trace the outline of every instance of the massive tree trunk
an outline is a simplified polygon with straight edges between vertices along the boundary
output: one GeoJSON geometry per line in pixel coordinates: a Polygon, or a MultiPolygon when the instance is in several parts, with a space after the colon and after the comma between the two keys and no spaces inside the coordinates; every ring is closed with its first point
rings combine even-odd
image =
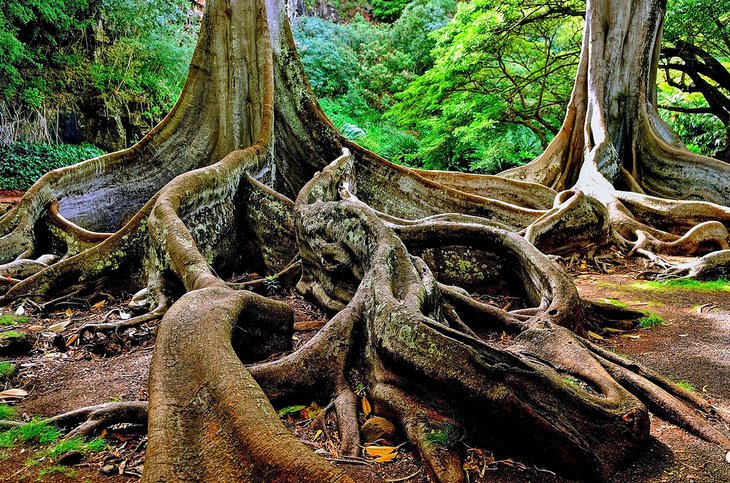
{"type": "MultiPolygon", "coordinates": [[[[301,70],[281,0],[209,0],[187,83],[175,108],[158,127],[133,148],[49,173],[27,192],[19,206],[0,220],[0,257],[6,300],[88,290],[102,283],[124,283],[138,291],[132,302],[150,311],[123,323],[122,327],[161,318],[151,370],[145,481],[350,481],[344,473],[300,444],[281,424],[272,406],[303,397],[334,402],[344,454],[356,454],[360,446],[356,384],[363,383],[376,413],[396,421],[438,482],[464,481],[458,445],[434,443],[427,435],[447,429],[477,444],[498,444],[570,476],[606,477],[645,445],[649,437],[648,408],[729,451],[730,440],[696,411],[713,412],[708,404],[645,368],[603,350],[582,337],[617,310],[582,300],[566,273],[545,255],[595,250],[613,241],[633,251],[697,253],[727,247],[729,183],[725,166],[682,149],[654,112],[652,84],[664,6],[658,0],[589,2],[584,48],[575,89],[564,127],[546,153],[528,167],[497,177],[418,171],[393,165],[343,138],[321,112],[301,70]],[[293,319],[290,307],[251,292],[260,282],[228,283],[226,277],[246,270],[298,279],[297,286],[334,315],[309,343],[279,361],[255,363],[290,346],[293,319]],[[472,299],[466,290],[515,296],[524,303],[505,311],[472,299]]],[[[86,326],[83,331],[107,330],[110,326],[86,326]]]]}

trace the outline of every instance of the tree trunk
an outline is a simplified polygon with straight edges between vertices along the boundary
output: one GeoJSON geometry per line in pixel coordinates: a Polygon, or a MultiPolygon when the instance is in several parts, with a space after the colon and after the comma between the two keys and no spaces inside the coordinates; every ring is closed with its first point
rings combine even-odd
{"type": "MultiPolygon", "coordinates": [[[[303,446],[285,428],[271,406],[304,397],[334,404],[344,454],[360,452],[356,384],[363,384],[376,414],[395,420],[437,481],[464,481],[457,440],[503,445],[528,459],[575,477],[605,478],[646,445],[649,437],[648,409],[729,450],[730,440],[692,409],[713,412],[708,404],[647,369],[605,351],[581,337],[617,310],[582,300],[567,274],[543,253],[560,254],[599,249],[612,241],[635,252],[648,250],[698,252],[727,247],[727,167],[679,148],[653,109],[653,72],[664,7],[658,2],[589,1],[584,49],[566,123],[546,152],[528,168],[509,171],[502,177],[419,171],[394,165],[344,139],[319,110],[298,60],[281,0],[209,0],[187,82],[175,109],[133,148],[49,173],[30,189],[18,207],[0,220],[0,268],[7,300],[94,289],[95,283],[124,280],[137,291],[132,304],[150,309],[116,329],[161,318],[151,370],[145,481],[350,481],[344,473],[303,446]],[[290,344],[293,320],[290,307],[248,291],[264,282],[227,283],[226,276],[253,270],[285,281],[300,275],[296,287],[334,314],[325,327],[301,349],[273,362],[256,363],[290,344]],[[523,304],[504,310],[473,300],[465,290],[512,295],[523,304]],[[433,443],[433,433],[445,433],[444,443],[433,443]],[[650,195],[703,201],[669,201],[650,195]]],[[[87,326],[84,331],[106,330],[110,327],[87,326]]]]}

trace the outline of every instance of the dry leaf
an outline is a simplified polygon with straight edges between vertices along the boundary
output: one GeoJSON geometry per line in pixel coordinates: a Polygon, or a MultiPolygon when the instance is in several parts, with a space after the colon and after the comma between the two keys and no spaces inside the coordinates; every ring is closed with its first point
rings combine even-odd
{"type": "Polygon", "coordinates": [[[71,322],[72,321],[67,321],[63,322],[60,322],[52,325],[47,328],[47,330],[57,333],[59,333],[65,329],[71,322]]]}
{"type": "Polygon", "coordinates": [[[34,331],[40,331],[45,329],[45,327],[41,325],[33,325],[27,327],[27,330],[34,331]]]}
{"type": "Polygon", "coordinates": [[[73,312],[72,309],[68,308],[67,308],[65,312],[65,314],[67,317],[71,317],[73,316],[73,312]]]}
{"type": "Polygon", "coordinates": [[[619,337],[626,338],[636,340],[640,339],[640,337],[639,335],[623,334],[619,337]]]}
{"type": "Polygon", "coordinates": [[[78,338],[78,334],[72,334],[66,341],[66,346],[69,346],[73,344],[78,338]]]}
{"type": "Polygon", "coordinates": [[[627,331],[623,330],[609,327],[608,326],[605,330],[612,333],[624,333],[627,331]]]}
{"type": "Polygon", "coordinates": [[[375,462],[382,463],[386,462],[391,461],[396,458],[398,454],[397,452],[395,452],[379,457],[375,459],[375,462]]]}
{"type": "Polygon", "coordinates": [[[363,412],[366,417],[370,415],[372,411],[371,405],[370,404],[367,398],[365,398],[365,397],[361,399],[362,408],[363,412]]]}
{"type": "Polygon", "coordinates": [[[380,457],[388,455],[394,452],[398,448],[391,446],[376,446],[373,445],[365,447],[365,451],[367,452],[369,456],[374,457],[380,457]]]}
{"type": "Polygon", "coordinates": [[[20,305],[16,310],[14,315],[21,316],[25,314],[25,310],[23,305],[20,305]]]}
{"type": "Polygon", "coordinates": [[[729,451],[726,455],[725,460],[726,458],[726,462],[730,463],[730,453],[729,451]]]}
{"type": "Polygon", "coordinates": [[[105,306],[107,302],[106,298],[92,305],[92,308],[100,308],[105,306]]]}
{"type": "Polygon", "coordinates": [[[594,332],[590,331],[588,331],[588,336],[596,340],[604,340],[604,338],[598,334],[594,332]]]}
{"type": "Polygon", "coordinates": [[[18,398],[22,398],[28,396],[28,392],[22,389],[10,389],[0,392],[0,399],[18,398]]]}
{"type": "Polygon", "coordinates": [[[127,320],[131,318],[131,314],[123,311],[120,311],[119,314],[119,318],[122,320],[127,320]]]}

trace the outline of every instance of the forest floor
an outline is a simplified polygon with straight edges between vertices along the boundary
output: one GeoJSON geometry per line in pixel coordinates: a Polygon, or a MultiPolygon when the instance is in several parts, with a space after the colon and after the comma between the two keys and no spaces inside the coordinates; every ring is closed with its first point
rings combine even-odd
{"type": "MultiPolygon", "coordinates": [[[[27,333],[33,351],[12,360],[17,371],[3,381],[0,375],[0,390],[23,388],[28,396],[8,399],[19,419],[53,415],[84,406],[112,401],[145,400],[147,395],[147,373],[154,343],[155,323],[118,334],[75,337],[75,332],[82,324],[128,317],[129,294],[97,294],[90,298],[63,300],[42,312],[29,303],[4,308],[0,320],[12,320],[14,324],[0,325],[0,333],[10,330],[27,333]]],[[[664,320],[659,326],[621,334],[607,334],[599,344],[642,363],[679,382],[687,383],[730,417],[730,283],[711,287],[664,287],[635,279],[645,268],[640,261],[631,261],[605,274],[585,270],[574,275],[582,296],[653,312],[664,320]]],[[[135,482],[141,472],[146,440],[138,428],[119,426],[103,433],[107,446],[94,452],[84,450],[82,460],[73,466],[58,465],[58,456],[52,455],[53,444],[39,445],[32,443],[5,445],[0,436],[0,482],[41,481],[135,482]]],[[[616,482],[730,482],[730,468],[720,450],[653,416],[651,444],[635,461],[609,481],[616,482]]],[[[326,429],[311,422],[321,408],[309,401],[301,401],[302,408],[289,408],[281,415],[285,423],[302,441],[362,482],[426,482],[421,466],[405,444],[391,461],[378,463],[371,457],[345,461],[337,453],[337,436],[333,416],[328,417],[326,429]]],[[[512,482],[569,482],[514,455],[503,454],[494,448],[471,448],[462,442],[471,481],[512,482]]],[[[313,336],[326,320],[325,314],[290,289],[275,296],[294,307],[296,329],[294,340],[295,349],[313,336]]],[[[397,438],[385,444],[397,445],[403,442],[397,438]]]]}

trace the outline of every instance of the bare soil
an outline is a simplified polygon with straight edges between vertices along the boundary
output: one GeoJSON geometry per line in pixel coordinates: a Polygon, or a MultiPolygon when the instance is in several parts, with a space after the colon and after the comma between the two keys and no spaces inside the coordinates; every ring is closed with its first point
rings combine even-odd
{"type": "MultiPolygon", "coordinates": [[[[41,314],[33,305],[25,304],[24,309],[31,320],[12,329],[27,331],[34,348],[29,355],[15,359],[19,372],[0,385],[0,390],[23,387],[30,394],[14,404],[19,417],[48,416],[80,407],[112,401],[147,399],[147,373],[154,341],[155,323],[119,334],[85,336],[82,340],[74,340],[75,331],[84,323],[124,317],[129,296],[110,297],[104,294],[90,299],[70,299],[41,314]],[[67,342],[66,351],[59,350],[67,342]]],[[[606,338],[602,343],[605,347],[630,357],[678,381],[686,381],[730,417],[730,292],[674,289],[665,291],[647,290],[635,277],[647,268],[639,261],[630,261],[606,274],[583,271],[574,278],[584,298],[617,300],[631,307],[656,313],[664,319],[663,325],[606,338]]],[[[703,442],[654,416],[651,444],[631,465],[613,477],[611,482],[730,482],[730,466],[719,448],[703,442]]],[[[134,428],[119,427],[106,432],[108,450],[87,457],[73,468],[73,476],[40,473],[56,463],[47,459],[31,467],[25,464],[39,448],[29,445],[0,450],[0,481],[62,481],[117,482],[136,481],[144,454],[145,438],[134,428]],[[101,468],[114,469],[114,475],[101,474],[101,468]]],[[[359,482],[429,482],[407,444],[399,447],[397,457],[388,462],[378,463],[371,457],[349,460],[340,456],[334,414],[322,419],[314,417],[328,401],[300,401],[306,410],[283,416],[284,422],[305,444],[343,469],[359,482]]],[[[498,448],[470,448],[466,440],[462,444],[471,481],[518,482],[570,482],[510,454],[501,454],[498,448]]],[[[309,327],[313,329],[294,332],[294,348],[300,346],[312,337],[327,318],[324,312],[291,290],[278,290],[275,297],[288,303],[294,309],[296,327],[309,327]]],[[[404,442],[396,439],[377,443],[396,446],[404,442]]],[[[3,310],[8,313],[19,308],[17,304],[3,310]]]]}

